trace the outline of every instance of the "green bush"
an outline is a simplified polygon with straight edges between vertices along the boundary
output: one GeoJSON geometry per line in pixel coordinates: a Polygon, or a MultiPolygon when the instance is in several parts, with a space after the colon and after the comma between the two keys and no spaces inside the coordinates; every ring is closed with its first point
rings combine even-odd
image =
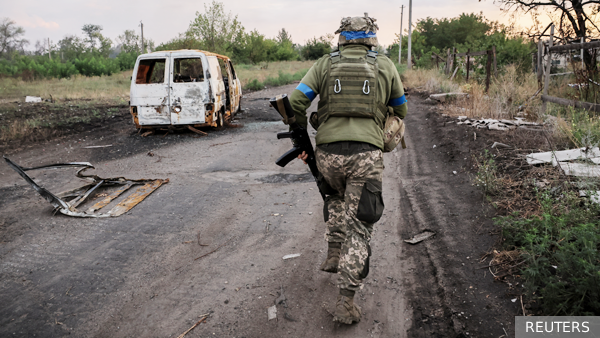
{"type": "Polygon", "coordinates": [[[256,79],[252,79],[254,80],[249,81],[244,88],[246,90],[252,90],[254,91],[264,89],[264,84],[260,82],[256,79]]]}
{"type": "Polygon", "coordinates": [[[596,315],[600,312],[600,233],[598,215],[600,211],[599,205],[586,200],[582,201],[577,193],[570,191],[554,192],[547,191],[539,193],[543,213],[541,217],[534,216],[527,219],[519,219],[515,215],[497,219],[502,228],[505,249],[509,250],[518,249],[523,251],[523,257],[526,261],[527,265],[522,271],[526,289],[530,298],[538,303],[543,315],[596,315]]]}
{"type": "Polygon", "coordinates": [[[93,57],[78,59],[74,60],[74,64],[80,74],[87,76],[93,76],[112,75],[112,74],[120,71],[119,62],[115,59],[111,59],[91,56],[93,57]]]}
{"type": "Polygon", "coordinates": [[[285,73],[279,70],[278,77],[267,77],[264,82],[265,83],[260,82],[256,79],[249,81],[244,87],[244,89],[249,90],[260,90],[267,86],[275,87],[284,85],[289,84],[295,81],[300,81],[309,70],[302,70],[293,74],[285,73]]]}

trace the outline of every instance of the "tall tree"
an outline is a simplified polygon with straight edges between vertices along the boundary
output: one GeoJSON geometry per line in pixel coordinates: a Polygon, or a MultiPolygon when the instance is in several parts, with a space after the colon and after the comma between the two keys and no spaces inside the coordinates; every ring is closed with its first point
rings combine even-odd
{"type": "MultiPolygon", "coordinates": [[[[590,39],[600,37],[599,19],[600,13],[600,0],[498,0],[502,9],[507,12],[520,13],[530,13],[537,17],[541,11],[545,11],[551,14],[558,15],[559,22],[558,29],[560,35],[562,35],[565,42],[578,41],[582,38],[590,39]]],[[[584,54],[584,59],[589,69],[596,69],[596,63],[593,59],[593,55],[586,50],[584,54]]],[[[531,35],[539,37],[540,33],[531,35]]]]}
{"type": "Polygon", "coordinates": [[[58,48],[60,52],[60,56],[66,60],[73,60],[79,57],[86,50],[84,41],[80,38],[76,36],[72,35],[68,35],[61,39],[58,43],[58,48]]]}
{"type": "Polygon", "coordinates": [[[82,32],[83,31],[87,37],[87,38],[86,42],[90,45],[90,49],[94,50],[96,45],[96,43],[100,42],[100,41],[102,37],[101,31],[103,30],[102,26],[98,25],[89,24],[85,24],[82,28],[82,32]]]}
{"type": "Polygon", "coordinates": [[[141,46],[140,36],[136,34],[134,30],[125,30],[122,34],[117,37],[117,40],[121,46],[121,50],[125,52],[141,52],[140,44],[141,46]]]}
{"type": "Polygon", "coordinates": [[[237,15],[233,16],[231,12],[226,13],[223,3],[213,0],[209,7],[204,3],[205,13],[196,12],[196,18],[190,24],[187,34],[200,41],[204,49],[213,52],[223,54],[231,54],[234,42],[240,39],[244,32],[244,28],[238,20],[237,15]]]}
{"type": "Polygon", "coordinates": [[[277,37],[276,38],[277,42],[281,45],[283,45],[288,44],[286,43],[292,44],[292,38],[285,28],[282,28],[278,33],[277,37]]]}
{"type": "Polygon", "coordinates": [[[22,27],[16,26],[16,22],[8,18],[3,18],[0,22],[0,56],[4,56],[4,55],[16,50],[23,49],[23,47],[29,43],[29,41],[20,37],[24,35],[25,31],[22,27]]]}

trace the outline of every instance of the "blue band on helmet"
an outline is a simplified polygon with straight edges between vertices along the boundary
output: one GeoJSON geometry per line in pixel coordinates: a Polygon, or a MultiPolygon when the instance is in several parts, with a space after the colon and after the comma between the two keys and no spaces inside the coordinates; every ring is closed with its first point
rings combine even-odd
{"type": "Polygon", "coordinates": [[[405,95],[402,95],[401,97],[389,100],[388,105],[394,107],[394,106],[398,106],[403,104],[407,102],[405,95]]]}
{"type": "Polygon", "coordinates": [[[343,31],[339,34],[346,38],[346,40],[350,40],[368,38],[372,38],[376,37],[376,33],[375,32],[357,31],[343,31]]]}
{"type": "Polygon", "coordinates": [[[311,101],[312,101],[315,99],[316,95],[314,91],[308,86],[306,84],[300,83],[297,87],[296,89],[300,91],[311,101]]]}

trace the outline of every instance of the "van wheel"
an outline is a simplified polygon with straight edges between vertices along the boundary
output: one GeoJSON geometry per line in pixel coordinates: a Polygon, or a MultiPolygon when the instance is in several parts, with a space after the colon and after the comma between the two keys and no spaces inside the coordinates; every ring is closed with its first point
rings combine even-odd
{"type": "Polygon", "coordinates": [[[223,110],[220,110],[217,115],[217,122],[216,120],[217,127],[215,128],[219,129],[222,129],[224,125],[224,117],[223,110]]]}

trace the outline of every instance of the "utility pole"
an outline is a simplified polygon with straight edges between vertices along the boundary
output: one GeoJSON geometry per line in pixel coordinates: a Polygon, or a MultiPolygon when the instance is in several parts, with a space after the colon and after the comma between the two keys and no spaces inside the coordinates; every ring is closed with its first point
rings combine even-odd
{"type": "Polygon", "coordinates": [[[142,21],[140,21],[141,31],[141,51],[143,55],[145,52],[144,44],[143,29],[143,25],[142,21]]]}
{"type": "Polygon", "coordinates": [[[399,59],[398,63],[401,64],[401,56],[402,40],[402,36],[403,18],[403,11],[404,5],[402,5],[401,8],[401,22],[400,27],[399,44],[399,59]]]}
{"type": "Polygon", "coordinates": [[[409,0],[409,17],[408,38],[408,49],[407,64],[407,68],[410,69],[412,68],[411,46],[412,44],[411,40],[412,34],[412,0],[409,0]]]}

